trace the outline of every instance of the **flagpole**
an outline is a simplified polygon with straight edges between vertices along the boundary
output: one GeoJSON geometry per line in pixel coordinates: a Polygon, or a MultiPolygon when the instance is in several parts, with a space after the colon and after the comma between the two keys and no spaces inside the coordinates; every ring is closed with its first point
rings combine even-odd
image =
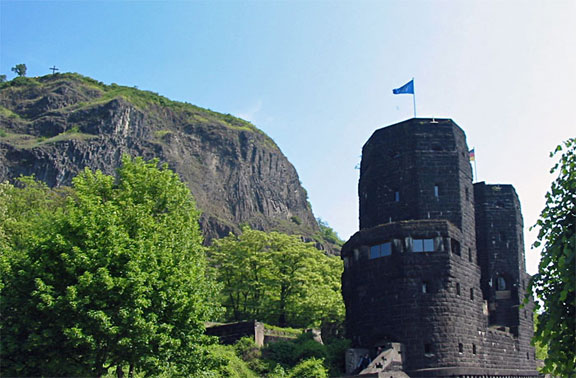
{"type": "MultiPolygon", "coordinates": [[[[415,93],[415,89],[413,89],[413,97],[414,113],[414,118],[416,118],[416,108],[415,93]]],[[[412,78],[412,82],[414,83],[414,78],[412,78]]]]}

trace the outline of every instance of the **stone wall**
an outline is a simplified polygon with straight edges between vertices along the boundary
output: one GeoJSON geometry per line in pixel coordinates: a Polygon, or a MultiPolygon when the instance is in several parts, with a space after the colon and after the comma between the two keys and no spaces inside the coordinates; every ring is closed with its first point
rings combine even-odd
{"type": "Polygon", "coordinates": [[[510,185],[500,192],[504,197],[488,201],[486,192],[497,192],[473,187],[471,169],[464,132],[452,120],[413,119],[376,131],[364,146],[359,185],[360,209],[360,229],[343,247],[341,253],[345,268],[342,280],[346,312],[346,327],[354,347],[372,350],[389,342],[400,342],[405,346],[403,358],[407,372],[420,376],[426,372],[432,376],[452,375],[451,370],[497,376],[497,370],[517,376],[536,374],[533,352],[528,345],[532,330],[531,316],[518,307],[525,287],[522,223],[518,200],[510,185]],[[510,285],[510,295],[490,292],[490,277],[505,268],[510,285]],[[494,234],[504,239],[503,248],[493,248],[494,234]],[[506,212],[494,212],[490,203],[505,204],[506,212]],[[479,205],[475,205],[475,194],[478,198],[479,205]],[[476,207],[482,208],[476,216],[476,207]]]}
{"type": "Polygon", "coordinates": [[[476,224],[478,253],[482,268],[482,280],[481,284],[484,296],[488,303],[490,314],[489,325],[496,327],[500,326],[510,330],[517,339],[517,344],[514,351],[521,355],[517,363],[526,368],[534,365],[534,348],[529,344],[533,334],[533,303],[529,303],[522,307],[530,275],[525,274],[525,264],[523,230],[523,223],[520,206],[520,202],[514,188],[510,185],[488,185],[482,182],[474,185],[476,201],[476,224]]]}

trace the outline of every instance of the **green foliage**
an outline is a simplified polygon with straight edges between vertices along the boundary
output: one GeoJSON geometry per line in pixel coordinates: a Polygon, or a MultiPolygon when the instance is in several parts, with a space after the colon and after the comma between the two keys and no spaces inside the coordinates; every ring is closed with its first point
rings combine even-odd
{"type": "Polygon", "coordinates": [[[296,216],[292,216],[290,219],[292,222],[298,225],[301,225],[302,223],[302,221],[300,217],[296,216]]]}
{"type": "Polygon", "coordinates": [[[26,76],[26,74],[27,68],[25,64],[18,64],[11,68],[11,72],[12,71],[15,73],[20,77],[26,76]]]}
{"type": "Polygon", "coordinates": [[[267,378],[283,378],[288,377],[288,374],[284,368],[280,364],[276,364],[273,368],[271,372],[266,375],[267,378]]]}
{"type": "Polygon", "coordinates": [[[4,138],[5,136],[6,138],[7,134],[5,130],[0,129],[0,137],[4,138]]]}
{"type": "Polygon", "coordinates": [[[254,378],[258,377],[250,368],[248,364],[235,353],[235,349],[233,346],[213,345],[208,348],[209,355],[212,362],[212,366],[204,369],[195,375],[195,377],[209,377],[218,378],[222,377],[237,378],[254,378]]]}
{"type": "Polygon", "coordinates": [[[262,359],[262,353],[260,348],[256,346],[253,338],[249,337],[243,337],[234,344],[234,348],[236,355],[244,361],[252,371],[261,374],[269,370],[267,366],[262,359]]]}
{"type": "Polygon", "coordinates": [[[540,300],[536,302],[536,311],[541,311],[538,316],[538,324],[534,338],[535,345],[546,345],[548,349],[543,371],[559,376],[572,376],[576,371],[576,260],[575,256],[576,244],[576,139],[572,138],[560,145],[550,156],[562,153],[558,163],[551,169],[551,173],[557,173],[558,175],[546,197],[546,205],[537,222],[539,229],[538,240],[533,247],[543,245],[542,256],[537,274],[533,276],[530,285],[531,292],[540,300]]]}
{"type": "Polygon", "coordinates": [[[0,116],[7,117],[12,119],[16,119],[20,118],[20,116],[12,111],[0,105],[0,116]]]}
{"type": "Polygon", "coordinates": [[[328,374],[327,370],[324,366],[322,359],[310,358],[311,359],[304,360],[297,365],[290,371],[289,376],[291,378],[327,378],[328,374]]]}
{"type": "Polygon", "coordinates": [[[303,328],[282,327],[274,325],[264,323],[264,325],[266,329],[276,331],[281,334],[295,336],[293,337],[297,337],[303,333],[303,328]]]}
{"type": "Polygon", "coordinates": [[[331,243],[335,244],[340,247],[344,244],[344,242],[338,235],[328,224],[328,223],[320,218],[317,218],[317,222],[320,229],[320,234],[323,239],[328,241],[331,243]]]}
{"type": "Polygon", "coordinates": [[[264,358],[275,362],[281,365],[285,368],[289,368],[295,365],[298,361],[298,347],[296,343],[292,341],[287,341],[281,340],[276,342],[268,344],[263,351],[264,358]]]}
{"type": "Polygon", "coordinates": [[[3,319],[1,325],[1,369],[4,374],[18,376],[93,376],[105,374],[110,366],[125,367],[151,375],[193,375],[206,367],[215,368],[220,364],[209,357],[208,340],[203,334],[205,321],[214,315],[213,297],[214,285],[205,278],[205,260],[198,224],[198,212],[188,189],[166,166],[158,168],[157,162],[125,157],[117,178],[86,170],[73,180],[73,188],[65,203],[42,185],[33,186],[29,183],[24,189],[3,185],[1,195],[11,201],[0,210],[4,213],[0,225],[8,252],[2,254],[0,304],[3,319]]]}
{"type": "Polygon", "coordinates": [[[346,339],[338,338],[340,339],[333,339],[326,343],[327,364],[329,368],[329,374],[331,377],[338,376],[342,375],[346,370],[345,359],[346,350],[350,348],[351,344],[350,340],[346,339]]]}
{"type": "MultiPolygon", "coordinates": [[[[535,348],[536,359],[543,361],[546,359],[548,350],[547,345],[543,344],[539,341],[533,338],[532,343],[535,348]]],[[[534,326],[535,330],[539,328],[538,313],[534,314],[534,326]]]]}
{"type": "Polygon", "coordinates": [[[40,85],[40,82],[35,78],[28,77],[24,76],[18,76],[13,79],[4,83],[1,84],[1,89],[9,87],[21,87],[25,88],[28,87],[32,87],[40,85]]]}
{"type": "Polygon", "coordinates": [[[168,135],[172,134],[172,131],[168,130],[159,130],[155,132],[155,136],[160,139],[164,138],[167,134],[168,135]]]}
{"type": "Polygon", "coordinates": [[[7,78],[5,74],[0,74],[0,83],[3,83],[7,81],[7,78]]]}
{"type": "Polygon", "coordinates": [[[267,233],[245,228],[240,236],[231,235],[215,241],[210,250],[211,264],[216,270],[217,280],[223,284],[222,301],[227,310],[226,318],[233,321],[255,319],[281,326],[287,325],[296,327],[317,326],[324,320],[343,318],[344,309],[340,291],[340,278],[342,271],[342,264],[339,258],[327,256],[315,248],[312,243],[304,243],[298,236],[281,234],[276,232],[267,233]]]}
{"type": "Polygon", "coordinates": [[[297,339],[289,341],[280,341],[266,345],[262,352],[263,357],[269,366],[279,365],[292,374],[294,369],[304,361],[314,359],[323,365],[322,372],[329,368],[330,376],[341,376],[345,370],[345,363],[344,359],[345,351],[350,345],[349,340],[342,339],[334,340],[330,343],[325,345],[317,342],[314,340],[311,333],[303,333],[297,339]]]}
{"type": "Polygon", "coordinates": [[[79,92],[85,92],[88,96],[87,100],[69,105],[71,111],[103,105],[113,100],[123,99],[138,108],[152,114],[159,111],[163,113],[167,110],[173,111],[177,117],[183,120],[185,126],[192,126],[199,125],[213,127],[219,126],[240,131],[248,131],[252,133],[260,134],[260,141],[271,150],[277,150],[278,148],[272,139],[249,122],[228,114],[224,114],[183,102],[173,101],[154,92],[116,84],[107,85],[103,83],[76,73],[64,73],[55,75],[52,74],[37,78],[31,78],[19,76],[10,81],[0,84],[0,90],[8,89],[12,91],[6,95],[18,98],[28,95],[27,91],[32,87],[40,86],[43,91],[50,92],[56,86],[64,83],[75,88],[79,92]]]}

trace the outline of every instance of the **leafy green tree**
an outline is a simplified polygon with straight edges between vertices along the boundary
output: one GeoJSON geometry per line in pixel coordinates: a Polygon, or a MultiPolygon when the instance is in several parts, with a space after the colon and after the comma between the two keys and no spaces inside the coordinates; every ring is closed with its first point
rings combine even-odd
{"type": "Polygon", "coordinates": [[[7,81],[7,79],[6,75],[2,74],[0,74],[0,83],[3,83],[7,81]]]}
{"type": "Polygon", "coordinates": [[[297,236],[273,232],[269,233],[245,228],[240,236],[231,235],[215,241],[210,250],[212,264],[216,269],[217,280],[223,284],[222,301],[227,311],[226,318],[230,320],[256,319],[280,326],[318,326],[326,318],[343,318],[344,309],[340,291],[340,278],[342,271],[342,265],[340,259],[328,256],[314,247],[312,243],[305,243],[297,236]]]}
{"type": "MultiPolygon", "coordinates": [[[[10,277],[12,274],[10,261],[19,258],[19,252],[24,250],[49,229],[51,223],[48,219],[55,209],[64,204],[67,188],[52,190],[43,183],[38,182],[30,177],[22,177],[17,180],[17,187],[8,183],[0,183],[0,277],[10,277]]],[[[4,284],[4,280],[0,279],[0,289],[4,284]]]]}
{"type": "Polygon", "coordinates": [[[11,72],[12,71],[15,73],[20,77],[26,76],[26,74],[27,68],[25,64],[18,64],[11,68],[11,72]]]}
{"type": "Polygon", "coordinates": [[[559,162],[552,168],[551,173],[557,172],[558,175],[546,197],[546,205],[537,222],[539,229],[538,240],[533,247],[543,246],[542,255],[538,273],[533,276],[530,285],[531,290],[539,300],[536,304],[536,310],[540,312],[534,339],[535,343],[547,346],[548,350],[543,371],[560,376],[573,376],[576,372],[576,262],[575,258],[576,240],[576,139],[572,138],[560,145],[550,156],[562,152],[559,162]]]}
{"type": "MultiPolygon", "coordinates": [[[[216,290],[211,282],[206,279],[204,250],[198,225],[198,213],[188,188],[165,166],[158,168],[157,161],[146,162],[139,158],[133,160],[125,156],[117,178],[86,170],[74,179],[72,191],[65,205],[41,214],[37,220],[33,214],[19,222],[2,222],[10,227],[26,224],[41,225],[32,229],[34,238],[18,245],[19,237],[7,238],[12,251],[3,269],[12,274],[2,276],[0,308],[2,314],[0,367],[4,375],[24,376],[99,376],[116,366],[119,377],[124,366],[132,376],[137,370],[149,375],[193,375],[203,369],[213,369],[219,362],[209,358],[203,323],[214,315],[213,294],[216,290]]],[[[17,192],[12,196],[21,201],[23,194],[17,192]]],[[[36,214],[32,206],[28,213],[36,214]]]]}

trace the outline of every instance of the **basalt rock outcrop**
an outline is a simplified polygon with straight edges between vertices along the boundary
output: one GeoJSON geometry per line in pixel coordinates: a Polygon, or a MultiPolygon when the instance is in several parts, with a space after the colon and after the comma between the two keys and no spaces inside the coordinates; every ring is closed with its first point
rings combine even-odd
{"type": "Polygon", "coordinates": [[[107,85],[77,74],[57,74],[36,78],[18,78],[0,85],[0,181],[11,180],[21,175],[32,175],[52,186],[69,185],[73,177],[86,167],[114,175],[123,154],[159,159],[173,169],[189,187],[202,213],[201,226],[207,240],[237,232],[242,224],[266,231],[274,230],[302,235],[328,250],[334,247],[320,238],[318,225],[310,208],[305,189],[301,186],[296,170],[270,138],[250,123],[232,116],[218,113],[189,104],[171,101],[154,93],[116,85],[107,85]]]}

